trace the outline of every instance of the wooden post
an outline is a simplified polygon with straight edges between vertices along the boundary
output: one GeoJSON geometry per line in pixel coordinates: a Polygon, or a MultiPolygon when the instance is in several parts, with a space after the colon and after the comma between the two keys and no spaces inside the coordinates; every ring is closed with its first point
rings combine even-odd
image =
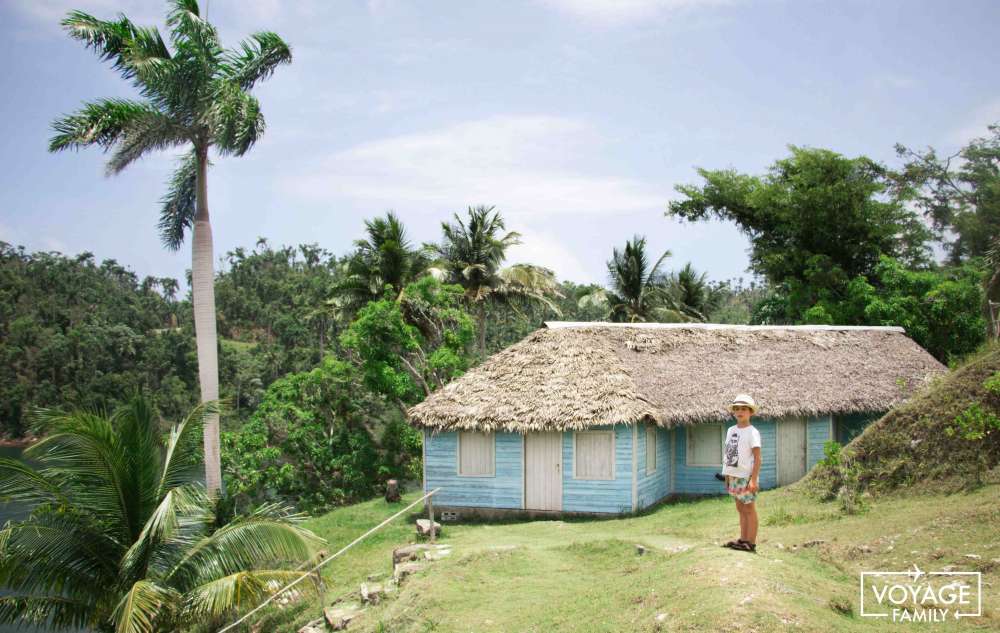
{"type": "Polygon", "coordinates": [[[427,503],[428,511],[430,522],[430,541],[433,543],[435,540],[436,533],[435,526],[435,520],[433,504],[433,496],[427,497],[427,503]]]}

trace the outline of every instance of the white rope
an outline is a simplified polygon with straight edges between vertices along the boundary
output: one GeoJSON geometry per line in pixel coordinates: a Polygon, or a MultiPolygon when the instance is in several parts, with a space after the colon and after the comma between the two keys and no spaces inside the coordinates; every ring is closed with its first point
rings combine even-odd
{"type": "Polygon", "coordinates": [[[218,633],[225,633],[242,623],[273,601],[280,595],[314,573],[319,569],[342,554],[374,532],[380,529],[422,501],[438,492],[441,488],[436,488],[366,532],[328,558],[322,561],[300,577],[279,590],[258,606],[231,624],[219,630],[218,633]]]}

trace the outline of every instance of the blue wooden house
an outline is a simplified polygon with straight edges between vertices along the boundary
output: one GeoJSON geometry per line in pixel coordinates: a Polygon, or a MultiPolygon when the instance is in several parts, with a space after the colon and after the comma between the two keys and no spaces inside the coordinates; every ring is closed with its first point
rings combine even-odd
{"type": "Polygon", "coordinates": [[[845,442],[946,368],[896,327],[824,326],[749,326],[714,324],[626,324],[549,322],[523,340],[494,355],[408,411],[410,422],[424,431],[424,490],[441,488],[434,505],[458,513],[502,511],[605,514],[637,511],[674,494],[722,494],[725,487],[713,476],[721,469],[723,433],[734,421],[726,407],[736,393],[752,394],[760,408],[752,421],[762,435],[761,487],[771,488],[796,481],[823,456],[823,444],[831,439],[845,442]]]}

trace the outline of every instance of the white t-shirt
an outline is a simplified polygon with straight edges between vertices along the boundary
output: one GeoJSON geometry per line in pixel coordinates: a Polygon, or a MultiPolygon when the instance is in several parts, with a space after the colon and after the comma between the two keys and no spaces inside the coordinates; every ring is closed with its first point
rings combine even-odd
{"type": "Polygon", "coordinates": [[[722,474],[745,478],[751,475],[754,463],[752,448],[761,446],[761,437],[759,431],[752,425],[740,428],[737,424],[729,427],[726,433],[723,453],[722,474]]]}

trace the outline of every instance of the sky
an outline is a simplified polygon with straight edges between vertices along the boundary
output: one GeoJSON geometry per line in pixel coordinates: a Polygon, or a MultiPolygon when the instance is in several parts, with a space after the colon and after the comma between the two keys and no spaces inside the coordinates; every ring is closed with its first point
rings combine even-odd
{"type": "MultiPolygon", "coordinates": [[[[207,187],[217,256],[266,236],[273,246],[312,243],[342,255],[363,235],[364,220],[393,210],[402,218],[414,243],[439,240],[441,223],[472,205],[494,205],[523,242],[508,253],[508,263],[527,262],[551,267],[562,281],[605,283],[611,250],[639,233],[656,255],[668,249],[667,271],[691,264],[714,280],[749,278],[748,240],[731,223],[678,221],[663,215],[679,184],[700,182],[695,168],[729,168],[760,175],[792,145],[828,148],[852,157],[863,155],[897,166],[894,144],[953,151],[1000,119],[1000,87],[995,80],[1000,1],[647,0],[401,1],[393,0],[201,0],[227,47],[258,30],[274,30],[291,45],[294,60],[256,88],[268,125],[262,140],[243,158],[214,157],[207,187]]],[[[0,146],[0,239],[33,251],[92,252],[98,260],[112,258],[141,275],[183,277],[190,266],[190,239],[175,253],[162,248],[156,228],[159,204],[177,154],[151,155],[115,177],[104,176],[105,154],[98,148],[49,155],[46,150],[53,120],[96,98],[135,96],[128,82],[62,31],[58,21],[72,8],[109,20],[122,11],[136,23],[163,27],[166,2],[150,0],[1,0],[0,53],[8,63],[0,81],[5,138],[0,146]]]]}

